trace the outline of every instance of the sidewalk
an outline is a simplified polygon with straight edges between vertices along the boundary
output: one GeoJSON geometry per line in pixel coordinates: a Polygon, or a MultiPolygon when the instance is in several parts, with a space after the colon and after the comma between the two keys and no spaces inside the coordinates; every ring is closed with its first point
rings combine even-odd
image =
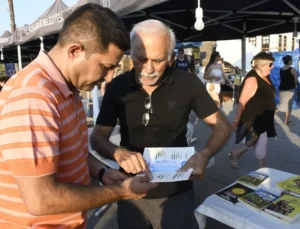
{"type": "MultiPolygon", "coordinates": [[[[239,161],[239,169],[233,169],[226,154],[236,147],[234,143],[234,134],[232,137],[221,151],[216,156],[216,163],[217,164],[206,170],[205,178],[194,182],[194,188],[196,196],[195,204],[195,208],[203,202],[205,198],[229,184],[233,182],[238,178],[248,172],[258,169],[256,160],[255,159],[254,151],[247,152],[239,161]]],[[[300,174],[299,165],[300,167],[300,109],[292,112],[291,119],[297,125],[293,126],[285,126],[282,121],[285,114],[279,113],[275,117],[278,139],[277,140],[270,138],[268,144],[267,167],[273,168],[296,174],[300,174]]],[[[95,226],[90,226],[87,228],[106,229],[118,229],[116,218],[116,206],[113,204],[95,226]]],[[[192,145],[196,147],[196,148],[203,147],[207,140],[210,132],[209,128],[203,121],[199,121],[196,125],[194,135],[197,139],[192,145]]],[[[234,114],[232,102],[226,102],[222,109],[229,121],[233,120],[233,116],[234,114]]],[[[206,229],[227,229],[229,227],[209,218],[206,229]]]]}

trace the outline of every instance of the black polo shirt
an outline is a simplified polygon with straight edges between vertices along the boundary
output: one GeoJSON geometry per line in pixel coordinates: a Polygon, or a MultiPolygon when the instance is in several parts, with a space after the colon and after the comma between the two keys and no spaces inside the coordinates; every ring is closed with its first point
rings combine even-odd
{"type": "MultiPolygon", "coordinates": [[[[187,147],[187,142],[186,135],[190,112],[194,110],[200,120],[218,111],[218,109],[206,90],[199,78],[187,72],[180,70],[168,67],[165,72],[160,81],[160,86],[151,94],[151,101],[152,111],[148,125],[144,126],[142,120],[144,113],[148,111],[145,107],[145,100],[149,96],[135,80],[135,71],[133,70],[117,77],[113,81],[107,85],[106,92],[103,99],[101,109],[96,124],[104,126],[115,126],[118,118],[121,126],[121,145],[131,150],[143,153],[144,147],[187,147]]],[[[192,188],[192,181],[183,181],[185,182],[162,183],[146,197],[151,198],[161,198],[179,194],[187,191],[192,188]]]]}

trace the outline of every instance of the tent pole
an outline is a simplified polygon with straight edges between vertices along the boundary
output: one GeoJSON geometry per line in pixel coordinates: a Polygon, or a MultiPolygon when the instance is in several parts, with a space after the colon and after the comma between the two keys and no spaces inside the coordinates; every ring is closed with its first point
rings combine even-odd
{"type": "Polygon", "coordinates": [[[44,51],[44,45],[43,40],[44,38],[43,37],[39,37],[41,41],[40,48],[41,51],[44,51]]]}
{"type": "Polygon", "coordinates": [[[246,30],[247,32],[246,28],[247,30],[246,26],[246,22],[244,19],[243,24],[243,26],[244,36],[243,36],[241,44],[242,44],[241,50],[242,50],[242,71],[241,78],[243,74],[243,77],[246,72],[246,30]]]}
{"type": "Polygon", "coordinates": [[[19,45],[17,46],[18,52],[18,59],[19,67],[19,71],[22,70],[22,61],[21,46],[19,45]]]}
{"type": "Polygon", "coordinates": [[[98,115],[100,111],[98,93],[98,86],[95,86],[92,92],[93,108],[93,116],[94,124],[96,124],[96,122],[98,115]]]}
{"type": "Polygon", "coordinates": [[[1,58],[0,56],[1,60],[4,60],[3,51],[3,49],[0,49],[1,53],[1,58]]]}

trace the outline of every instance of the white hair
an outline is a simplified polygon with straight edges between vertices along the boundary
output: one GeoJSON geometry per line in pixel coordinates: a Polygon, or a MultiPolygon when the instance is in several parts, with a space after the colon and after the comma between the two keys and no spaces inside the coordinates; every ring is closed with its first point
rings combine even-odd
{"type": "Polygon", "coordinates": [[[130,37],[131,47],[132,49],[136,40],[137,34],[141,32],[151,33],[160,34],[164,34],[168,37],[169,41],[168,55],[169,61],[171,58],[176,44],[176,40],[175,35],[172,29],[170,29],[167,25],[162,22],[158,20],[157,20],[149,19],[151,20],[146,20],[139,23],[134,26],[130,33],[130,37]]]}

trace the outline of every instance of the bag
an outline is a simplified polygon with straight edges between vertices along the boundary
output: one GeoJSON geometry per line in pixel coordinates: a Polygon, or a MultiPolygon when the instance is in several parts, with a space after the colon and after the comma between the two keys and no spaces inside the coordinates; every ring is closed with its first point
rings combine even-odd
{"type": "Polygon", "coordinates": [[[245,124],[240,125],[235,132],[236,135],[235,144],[239,144],[247,135],[247,131],[248,127],[247,123],[243,123],[245,124]]]}

